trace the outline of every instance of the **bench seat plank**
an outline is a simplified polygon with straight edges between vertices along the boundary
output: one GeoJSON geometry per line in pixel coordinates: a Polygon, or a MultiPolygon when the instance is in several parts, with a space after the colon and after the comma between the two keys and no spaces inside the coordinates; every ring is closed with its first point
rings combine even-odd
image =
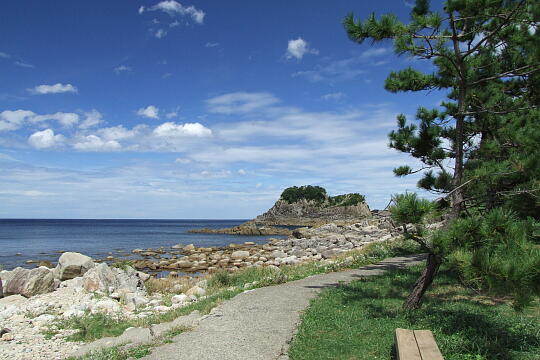
{"type": "Polygon", "coordinates": [[[395,336],[396,352],[399,360],[422,360],[417,344],[413,330],[410,330],[397,328],[395,332],[395,336]]]}
{"type": "Polygon", "coordinates": [[[422,360],[444,360],[431,331],[427,330],[414,330],[415,339],[418,346],[422,360]]]}

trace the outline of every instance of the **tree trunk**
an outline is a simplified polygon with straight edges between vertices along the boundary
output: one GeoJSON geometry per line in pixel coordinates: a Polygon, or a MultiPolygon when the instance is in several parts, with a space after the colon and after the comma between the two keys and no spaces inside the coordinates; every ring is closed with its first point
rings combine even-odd
{"type": "Polygon", "coordinates": [[[3,291],[2,280],[0,277],[0,298],[3,298],[3,291]]]}
{"type": "Polygon", "coordinates": [[[417,280],[412,290],[403,306],[406,309],[414,309],[419,308],[423,296],[426,291],[429,287],[433,281],[440,266],[443,260],[438,256],[434,254],[430,253],[428,257],[426,266],[421,275],[417,280]]]}
{"type": "Polygon", "coordinates": [[[464,189],[459,187],[461,184],[463,175],[464,153],[463,144],[464,146],[464,140],[463,136],[466,105],[467,85],[466,77],[467,71],[466,65],[460,50],[458,35],[456,31],[454,15],[450,12],[451,25],[453,33],[452,40],[454,49],[455,59],[458,69],[459,76],[458,95],[458,108],[455,117],[456,121],[455,130],[454,148],[455,154],[455,163],[454,172],[451,184],[452,190],[457,189],[451,194],[452,210],[451,214],[452,218],[458,218],[461,212],[464,208],[464,189]]]}

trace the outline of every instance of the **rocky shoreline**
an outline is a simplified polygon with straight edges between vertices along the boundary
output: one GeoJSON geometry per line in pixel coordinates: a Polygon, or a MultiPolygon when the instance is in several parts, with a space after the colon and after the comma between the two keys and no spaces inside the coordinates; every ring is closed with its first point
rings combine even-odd
{"type": "Polygon", "coordinates": [[[14,359],[64,359],[80,346],[64,339],[74,331],[58,329],[57,334],[47,340],[42,331],[53,327],[56,320],[82,316],[89,313],[104,313],[117,318],[132,319],[142,318],[169,311],[185,306],[206,296],[207,281],[200,277],[187,278],[178,275],[189,273],[210,273],[218,271],[234,272],[247,267],[268,267],[278,271],[281,266],[312,262],[332,262],[332,258],[351,250],[358,249],[369,243],[395,239],[400,236],[400,231],[394,227],[388,216],[374,216],[349,225],[338,225],[331,223],[315,228],[298,228],[286,239],[270,239],[268,243],[261,245],[249,242],[221,247],[196,247],[192,245],[176,245],[168,249],[134,249],[134,253],[144,256],[145,260],[134,260],[117,267],[97,263],[87,256],[75,253],[65,253],[60,257],[57,267],[52,269],[42,266],[31,270],[19,268],[9,271],[1,271],[0,276],[3,280],[3,297],[0,301],[0,329],[4,329],[0,344],[0,354],[4,357],[14,359]],[[148,280],[157,283],[174,281],[177,290],[167,303],[165,294],[147,291],[148,280]],[[156,271],[169,270],[169,278],[152,279],[146,270],[156,271]]]}

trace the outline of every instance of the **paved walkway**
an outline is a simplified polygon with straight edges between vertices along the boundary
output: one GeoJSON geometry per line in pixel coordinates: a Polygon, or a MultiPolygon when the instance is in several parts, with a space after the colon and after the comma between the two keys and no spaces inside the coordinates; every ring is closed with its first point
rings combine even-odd
{"type": "Polygon", "coordinates": [[[174,338],[172,343],[156,347],[149,356],[142,358],[148,360],[171,360],[175,359],[200,360],[257,360],[288,360],[287,352],[289,344],[293,337],[300,320],[301,312],[307,308],[311,299],[315,297],[323,288],[336,286],[341,282],[349,282],[362,277],[382,274],[386,270],[401,268],[419,263],[425,258],[421,254],[387,259],[377,264],[371,265],[355,270],[318,275],[280,285],[256,289],[240,294],[216,308],[206,317],[202,319],[197,327],[174,338]]]}

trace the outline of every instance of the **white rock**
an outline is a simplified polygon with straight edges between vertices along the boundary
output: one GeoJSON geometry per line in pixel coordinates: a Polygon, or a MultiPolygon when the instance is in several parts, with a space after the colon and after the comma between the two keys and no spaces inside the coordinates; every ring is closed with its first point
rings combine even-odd
{"type": "Polygon", "coordinates": [[[202,296],[206,295],[206,290],[200,287],[196,286],[195,286],[191,288],[185,293],[188,295],[202,296]]]}
{"type": "Polygon", "coordinates": [[[231,254],[231,258],[235,260],[242,260],[250,256],[250,253],[247,251],[241,250],[237,250],[239,251],[235,251],[231,254]]]}
{"type": "Polygon", "coordinates": [[[180,294],[172,297],[171,300],[173,304],[180,304],[188,302],[190,302],[188,295],[184,294],[180,294]]]}

